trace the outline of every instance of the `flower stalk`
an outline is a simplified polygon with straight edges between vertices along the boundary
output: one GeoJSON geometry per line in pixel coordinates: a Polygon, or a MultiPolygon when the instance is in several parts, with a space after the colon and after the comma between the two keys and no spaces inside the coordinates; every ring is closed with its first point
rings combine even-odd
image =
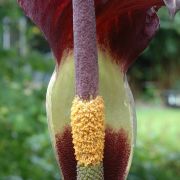
{"type": "Polygon", "coordinates": [[[130,66],[147,46],[154,36],[159,28],[159,19],[156,11],[162,6],[166,5],[173,16],[180,8],[180,0],[74,0],[18,0],[19,5],[22,7],[26,14],[42,31],[50,45],[56,61],[56,67],[48,86],[46,102],[49,128],[52,142],[61,172],[64,180],[80,180],[87,179],[92,180],[112,179],[126,180],[130,168],[135,140],[136,122],[133,98],[125,77],[127,71],[130,66]]]}
{"type": "Polygon", "coordinates": [[[76,80],[75,85],[76,89],[76,93],[80,98],[88,100],[97,96],[98,92],[98,57],[97,53],[96,36],[96,22],[95,15],[94,0],[73,0],[73,24],[74,46],[74,50],[75,70],[76,80]]]}
{"type": "Polygon", "coordinates": [[[104,141],[105,137],[104,116],[104,103],[102,97],[98,96],[99,75],[98,68],[98,60],[96,40],[96,20],[95,13],[94,0],[73,0],[73,26],[74,48],[75,74],[75,80],[76,96],[73,102],[73,105],[71,109],[71,119],[72,135],[75,152],[75,156],[77,161],[77,179],[81,180],[85,179],[94,180],[92,179],[100,180],[104,179],[103,170],[103,163],[104,141]]]}

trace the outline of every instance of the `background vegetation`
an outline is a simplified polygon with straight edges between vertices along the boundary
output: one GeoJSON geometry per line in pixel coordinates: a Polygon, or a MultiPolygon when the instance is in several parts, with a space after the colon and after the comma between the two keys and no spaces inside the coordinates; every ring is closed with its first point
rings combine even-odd
{"type": "MultiPolygon", "coordinates": [[[[45,97],[47,85],[50,77],[53,71],[54,65],[52,58],[49,54],[49,49],[47,44],[43,39],[38,29],[28,21],[28,28],[26,35],[28,46],[28,50],[26,56],[19,56],[18,42],[14,44],[13,48],[4,51],[1,43],[0,48],[0,138],[0,180],[56,180],[60,179],[59,171],[51,147],[47,126],[45,111],[45,97]]],[[[180,179],[180,158],[178,138],[180,134],[179,125],[180,127],[180,113],[179,109],[170,109],[161,104],[161,94],[167,89],[177,89],[180,93],[180,73],[179,69],[180,65],[180,15],[177,16],[174,22],[169,21],[166,10],[160,11],[162,27],[150,46],[129,71],[129,79],[137,100],[137,113],[138,125],[137,144],[131,169],[128,180],[176,180],[180,179]]],[[[0,22],[6,16],[10,17],[14,28],[18,30],[17,22],[22,15],[14,0],[0,0],[0,22]]],[[[2,26],[0,26],[0,41],[2,41],[2,26]]],[[[19,36],[15,33],[14,36],[19,36]]]]}

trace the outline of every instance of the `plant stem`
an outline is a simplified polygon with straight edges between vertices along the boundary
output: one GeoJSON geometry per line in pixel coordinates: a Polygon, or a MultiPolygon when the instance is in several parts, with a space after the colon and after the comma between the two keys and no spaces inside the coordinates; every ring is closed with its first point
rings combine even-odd
{"type": "Polygon", "coordinates": [[[95,15],[94,0],[73,0],[73,20],[74,42],[74,53],[75,63],[76,91],[76,95],[77,95],[84,100],[88,100],[97,96],[98,92],[98,57],[97,53],[96,36],[96,22],[95,15]]]}

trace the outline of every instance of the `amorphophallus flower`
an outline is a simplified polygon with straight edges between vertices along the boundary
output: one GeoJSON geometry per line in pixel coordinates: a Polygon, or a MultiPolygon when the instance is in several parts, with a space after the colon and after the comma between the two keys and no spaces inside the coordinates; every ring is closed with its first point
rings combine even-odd
{"type": "Polygon", "coordinates": [[[51,47],[56,60],[56,67],[48,87],[47,96],[47,111],[50,132],[58,163],[62,172],[62,175],[65,180],[85,179],[100,180],[104,179],[111,180],[117,180],[126,179],[130,167],[135,137],[135,114],[132,95],[126,79],[126,73],[129,67],[137,57],[146,47],[159,28],[159,21],[156,12],[160,7],[166,5],[173,16],[180,6],[180,0],[73,0],[17,0],[28,16],[37,24],[44,34],[51,47]]]}

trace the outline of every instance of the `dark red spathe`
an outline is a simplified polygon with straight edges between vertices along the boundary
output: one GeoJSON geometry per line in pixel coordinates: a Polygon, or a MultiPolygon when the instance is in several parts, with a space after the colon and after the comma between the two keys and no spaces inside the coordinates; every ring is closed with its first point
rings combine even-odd
{"type": "Polygon", "coordinates": [[[67,180],[76,180],[76,162],[74,152],[75,154],[73,147],[72,140],[71,127],[65,127],[64,131],[60,134],[57,134],[56,137],[56,149],[59,161],[59,165],[60,164],[64,179],[67,180]]]}
{"type": "Polygon", "coordinates": [[[130,154],[131,146],[129,142],[127,133],[122,129],[121,128],[118,132],[114,132],[113,129],[109,128],[107,128],[105,132],[105,140],[104,159],[103,161],[104,165],[104,174],[105,180],[124,180],[124,178],[126,175],[126,170],[130,156],[130,154]]]}
{"type": "MultiPolygon", "coordinates": [[[[124,71],[126,71],[131,63],[135,60],[138,55],[145,49],[157,30],[159,26],[158,19],[155,13],[151,8],[154,6],[160,6],[164,5],[163,0],[95,0],[96,13],[97,35],[98,41],[102,48],[106,48],[121,66],[124,71]]],[[[58,63],[59,65],[60,63],[63,52],[72,49],[73,47],[72,4],[72,0],[53,0],[49,1],[39,0],[18,0],[20,6],[24,9],[26,14],[38,25],[43,32],[51,47],[58,63]]]]}
{"type": "MultiPolygon", "coordinates": [[[[103,159],[104,173],[104,179],[107,180],[123,180],[124,178],[130,155],[130,149],[131,147],[129,143],[128,137],[125,131],[122,129],[117,132],[114,132],[112,128],[107,128],[105,132],[106,133],[105,138],[104,161],[103,159]]],[[[61,134],[57,134],[56,137],[56,149],[58,153],[59,162],[61,166],[62,172],[65,180],[75,180],[76,178],[76,163],[72,141],[71,133],[71,129],[68,125],[61,134]]]]}

